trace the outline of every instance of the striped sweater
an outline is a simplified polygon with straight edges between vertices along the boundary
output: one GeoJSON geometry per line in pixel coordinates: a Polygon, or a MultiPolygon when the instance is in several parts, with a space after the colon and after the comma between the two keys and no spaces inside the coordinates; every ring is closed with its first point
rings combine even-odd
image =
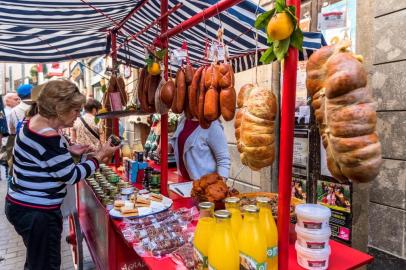
{"type": "Polygon", "coordinates": [[[91,159],[79,164],[75,164],[70,153],[68,152],[66,140],[61,135],[46,136],[29,129],[29,120],[20,131],[16,138],[13,159],[13,179],[8,189],[7,200],[20,205],[27,207],[46,210],[52,210],[59,209],[66,194],[66,185],[75,183],[93,174],[99,165],[97,159],[91,159]]]}

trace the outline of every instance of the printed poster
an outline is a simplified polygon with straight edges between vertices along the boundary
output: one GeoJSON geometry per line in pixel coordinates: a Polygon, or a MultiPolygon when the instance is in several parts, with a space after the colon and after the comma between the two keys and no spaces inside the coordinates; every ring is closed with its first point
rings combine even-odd
{"type": "Polygon", "coordinates": [[[303,202],[306,202],[308,187],[308,172],[309,150],[309,135],[308,130],[300,130],[296,129],[294,137],[293,155],[292,178],[292,197],[297,199],[303,202]]]}
{"type": "Polygon", "coordinates": [[[310,120],[310,107],[307,102],[308,98],[306,84],[306,69],[307,61],[299,61],[298,63],[297,74],[296,92],[295,113],[295,118],[297,123],[300,124],[309,124],[310,120]]]}

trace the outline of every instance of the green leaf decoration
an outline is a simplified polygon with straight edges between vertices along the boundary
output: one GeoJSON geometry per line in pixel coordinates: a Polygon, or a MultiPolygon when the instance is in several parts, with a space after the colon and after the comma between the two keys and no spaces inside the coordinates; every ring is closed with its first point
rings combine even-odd
{"type": "Polygon", "coordinates": [[[268,48],[262,55],[259,61],[265,64],[268,64],[275,60],[276,57],[273,51],[273,47],[272,46],[268,48]]]}
{"type": "Polygon", "coordinates": [[[270,47],[261,55],[260,62],[268,64],[276,59],[279,61],[281,61],[287,56],[290,45],[291,46],[301,51],[303,50],[303,34],[301,30],[297,24],[298,20],[296,16],[296,10],[295,6],[286,6],[285,0],[275,0],[275,8],[269,11],[265,12],[258,16],[254,24],[255,28],[259,29],[263,29],[266,31],[267,26],[272,17],[277,13],[286,12],[292,21],[295,26],[295,28],[291,36],[284,40],[279,41],[275,40],[268,36],[267,39],[267,43],[270,47]]]}
{"type": "Polygon", "coordinates": [[[288,15],[289,15],[292,20],[293,24],[296,25],[297,23],[296,11],[296,7],[294,6],[290,6],[286,8],[286,11],[288,15]]]}
{"type": "MultiPolygon", "coordinates": [[[[282,11],[284,11],[282,10],[286,8],[286,4],[285,0],[276,0],[275,2],[275,6],[277,10],[279,6],[280,7],[282,11]]],[[[281,11],[277,11],[280,12],[281,12],[281,11]]]]}
{"type": "Polygon", "coordinates": [[[167,50],[165,49],[163,49],[156,52],[157,59],[158,58],[160,60],[162,60],[165,56],[167,52],[167,50]]]}
{"type": "Polygon", "coordinates": [[[101,88],[102,93],[104,94],[105,93],[107,89],[106,85],[103,85],[101,88]]]}
{"type": "Polygon", "coordinates": [[[282,1],[276,1],[275,4],[275,8],[277,13],[279,13],[283,12],[286,7],[285,3],[279,3],[282,1]]]}
{"type": "Polygon", "coordinates": [[[290,43],[292,47],[296,48],[300,51],[303,51],[303,33],[299,27],[297,25],[296,28],[292,34],[290,38],[290,43]]]}
{"type": "Polygon", "coordinates": [[[265,12],[258,16],[254,24],[254,27],[257,29],[266,29],[267,26],[271,17],[274,15],[275,11],[275,9],[272,9],[272,10],[265,12]]]}
{"type": "Polygon", "coordinates": [[[282,61],[286,56],[288,51],[290,42],[290,38],[289,38],[279,41],[277,45],[274,42],[274,45],[273,50],[275,54],[278,61],[282,61]]]}
{"type": "Polygon", "coordinates": [[[149,57],[150,58],[145,59],[145,61],[147,65],[148,68],[151,67],[154,61],[153,58],[149,57]]]}

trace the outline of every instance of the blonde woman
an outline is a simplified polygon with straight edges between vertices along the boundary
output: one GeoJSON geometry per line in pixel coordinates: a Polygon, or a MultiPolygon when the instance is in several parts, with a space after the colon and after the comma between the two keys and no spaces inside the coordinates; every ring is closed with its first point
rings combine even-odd
{"type": "Polygon", "coordinates": [[[113,154],[117,147],[111,147],[109,142],[101,146],[92,158],[78,164],[74,163],[71,154],[81,155],[88,150],[88,146],[78,145],[70,147],[58,131],[63,128],[72,127],[85,102],[85,97],[72,82],[65,80],[49,81],[41,91],[37,100],[38,113],[27,121],[17,134],[14,151],[14,159],[13,178],[7,193],[5,211],[8,219],[22,237],[27,250],[25,269],[35,270],[44,269],[50,270],[55,269],[60,269],[61,261],[61,245],[62,219],[60,208],[62,202],[66,194],[66,186],[74,184],[93,174],[99,165],[99,161],[113,154]]]}

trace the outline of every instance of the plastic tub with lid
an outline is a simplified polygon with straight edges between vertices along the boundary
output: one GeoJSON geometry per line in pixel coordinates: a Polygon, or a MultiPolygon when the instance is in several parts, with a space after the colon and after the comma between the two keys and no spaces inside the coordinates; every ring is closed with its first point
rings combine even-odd
{"type": "Polygon", "coordinates": [[[329,240],[331,235],[331,229],[329,228],[325,228],[318,230],[309,230],[296,225],[295,230],[297,234],[297,242],[303,247],[311,249],[323,249],[329,244],[329,240]]]}
{"type": "Polygon", "coordinates": [[[310,249],[303,247],[296,241],[295,246],[297,254],[297,261],[300,266],[306,269],[313,270],[323,270],[328,269],[329,263],[329,258],[331,251],[329,245],[328,245],[323,249],[314,250],[316,249],[310,249]]]}
{"type": "Polygon", "coordinates": [[[324,206],[316,204],[302,204],[296,206],[295,211],[297,218],[297,225],[303,228],[310,230],[317,230],[324,229],[329,227],[329,221],[331,214],[330,209],[324,206]]]}

